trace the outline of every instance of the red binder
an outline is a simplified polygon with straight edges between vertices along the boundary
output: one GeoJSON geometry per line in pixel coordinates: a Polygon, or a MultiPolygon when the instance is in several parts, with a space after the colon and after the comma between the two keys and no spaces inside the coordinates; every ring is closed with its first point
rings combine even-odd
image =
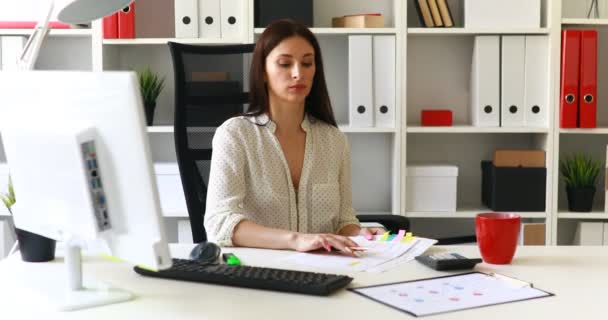
{"type": "Polygon", "coordinates": [[[580,42],[581,34],[580,30],[562,30],[561,57],[561,73],[560,96],[560,128],[577,128],[577,118],[579,98],[579,70],[580,42]]]}
{"type": "Polygon", "coordinates": [[[579,128],[596,128],[597,100],[597,30],[581,30],[581,41],[579,91],[580,98],[579,107],[579,128]]]}
{"type": "Polygon", "coordinates": [[[103,18],[103,38],[106,39],[114,39],[118,38],[118,12],[115,13],[107,16],[103,18]]]}
{"type": "Polygon", "coordinates": [[[124,39],[131,38],[135,38],[135,12],[134,1],[129,6],[124,8],[118,12],[118,37],[124,39]]]}

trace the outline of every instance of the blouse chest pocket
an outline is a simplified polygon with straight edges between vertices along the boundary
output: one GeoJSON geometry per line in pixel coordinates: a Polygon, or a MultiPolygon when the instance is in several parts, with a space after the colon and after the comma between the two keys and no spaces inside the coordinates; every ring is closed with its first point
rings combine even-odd
{"type": "Polygon", "coordinates": [[[336,231],[334,229],[338,222],[340,203],[339,184],[313,184],[312,193],[312,214],[313,228],[312,232],[331,233],[336,231]]]}

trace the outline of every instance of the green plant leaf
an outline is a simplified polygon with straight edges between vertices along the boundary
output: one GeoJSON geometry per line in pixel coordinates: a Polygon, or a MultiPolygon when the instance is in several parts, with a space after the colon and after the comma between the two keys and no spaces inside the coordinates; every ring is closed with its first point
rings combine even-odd
{"type": "Polygon", "coordinates": [[[147,106],[155,104],[156,100],[162,91],[164,87],[165,79],[164,77],[161,78],[154,72],[148,67],[144,68],[144,69],[137,71],[138,79],[143,100],[145,105],[147,106]]]}
{"type": "Polygon", "coordinates": [[[595,161],[590,157],[583,154],[574,154],[561,161],[559,167],[562,178],[567,187],[576,188],[584,188],[593,187],[596,185],[601,169],[601,161],[595,161]]]}

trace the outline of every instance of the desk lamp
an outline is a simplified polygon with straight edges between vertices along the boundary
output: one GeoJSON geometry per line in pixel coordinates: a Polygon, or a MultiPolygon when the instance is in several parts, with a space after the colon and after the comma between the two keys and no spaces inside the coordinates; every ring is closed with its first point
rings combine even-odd
{"type": "MultiPolygon", "coordinates": [[[[127,6],[133,0],[61,0],[62,4],[58,13],[58,20],[62,22],[74,24],[89,22],[113,13],[127,6]]],[[[50,0],[49,7],[44,17],[39,21],[24,47],[22,52],[17,61],[18,69],[24,71],[33,70],[36,61],[43,42],[49,31],[48,23],[53,11],[55,2],[54,0],[50,0]]]]}

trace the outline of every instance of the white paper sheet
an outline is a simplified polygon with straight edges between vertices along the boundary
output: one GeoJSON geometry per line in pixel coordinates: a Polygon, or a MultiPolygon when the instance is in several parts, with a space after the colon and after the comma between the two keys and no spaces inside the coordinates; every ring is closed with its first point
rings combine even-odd
{"type": "Polygon", "coordinates": [[[414,237],[409,242],[368,240],[360,236],[350,238],[360,246],[368,248],[368,250],[360,252],[360,257],[349,257],[335,251],[329,252],[321,251],[317,252],[295,253],[284,258],[284,262],[297,264],[335,272],[351,273],[354,272],[382,272],[393,268],[414,259],[414,257],[423,253],[434,244],[436,240],[414,237]]]}
{"type": "Polygon", "coordinates": [[[382,285],[350,289],[352,291],[381,303],[413,315],[422,316],[472,308],[549,296],[553,294],[534,288],[528,284],[522,286],[519,280],[512,281],[503,276],[495,276],[477,272],[458,275],[382,285]]]}

